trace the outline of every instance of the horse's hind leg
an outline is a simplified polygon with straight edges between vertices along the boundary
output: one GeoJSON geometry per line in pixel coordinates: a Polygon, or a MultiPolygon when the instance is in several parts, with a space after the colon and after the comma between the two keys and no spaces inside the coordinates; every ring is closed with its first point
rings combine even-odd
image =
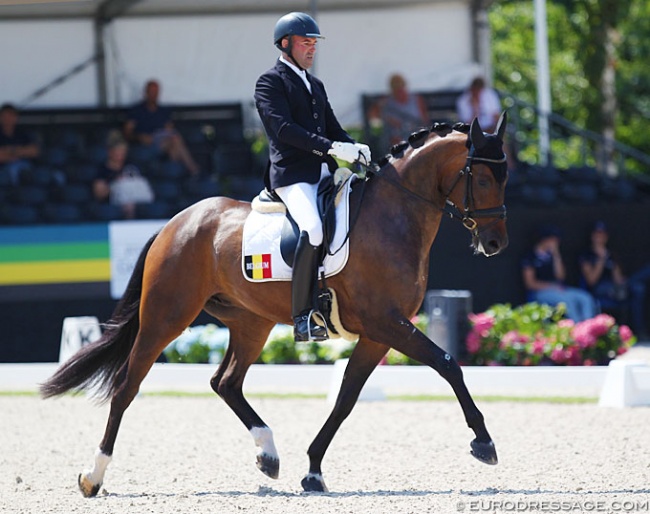
{"type": "Polygon", "coordinates": [[[123,415],[137,394],[141,383],[164,348],[173,338],[180,334],[181,329],[172,334],[155,336],[145,335],[141,331],[136,339],[134,347],[126,364],[121,368],[116,377],[116,388],[111,400],[111,405],[109,417],[103,438],[95,454],[95,459],[93,469],[84,471],[78,478],[78,485],[84,497],[91,497],[97,494],[103,482],[105,471],[112,458],[115,442],[123,415]]]}
{"type": "Polygon", "coordinates": [[[271,478],[277,478],[279,474],[279,457],[274,443],[272,431],[253,409],[244,397],[242,389],[245,376],[250,366],[259,356],[272,328],[274,323],[242,310],[236,320],[225,321],[230,331],[230,339],[228,349],[221,365],[211,380],[211,387],[227,404],[239,418],[250,432],[259,451],[257,457],[257,467],[265,474],[271,478]]]}
{"type": "Polygon", "coordinates": [[[79,475],[78,484],[83,495],[87,497],[95,496],[102,485],[105,471],[111,459],[120,424],[124,413],[138,393],[140,385],[158,357],[167,345],[184,330],[200,312],[202,307],[197,300],[181,299],[176,295],[180,305],[184,305],[184,309],[179,309],[173,316],[163,309],[163,305],[173,305],[174,301],[161,294],[154,300],[143,304],[141,312],[141,325],[128,359],[116,376],[109,417],[103,438],[95,454],[94,467],[79,475]]]}
{"type": "Polygon", "coordinates": [[[330,415],[309,448],[308,453],[310,461],[309,474],[301,481],[304,491],[327,491],[321,470],[321,463],[324,455],[335,434],[354,406],[366,381],[379,362],[387,352],[389,348],[385,345],[376,343],[362,337],[355,347],[345,371],[341,387],[334,407],[330,415]]]}

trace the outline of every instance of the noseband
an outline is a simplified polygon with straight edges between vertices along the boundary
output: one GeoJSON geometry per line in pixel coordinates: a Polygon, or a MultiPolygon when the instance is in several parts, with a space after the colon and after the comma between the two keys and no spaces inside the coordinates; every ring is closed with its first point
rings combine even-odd
{"type": "Polygon", "coordinates": [[[474,209],[474,203],[472,185],[472,167],[473,163],[484,163],[494,172],[493,166],[496,164],[504,164],[506,161],[506,156],[496,159],[492,159],[475,155],[475,149],[472,144],[469,151],[464,168],[460,170],[455,180],[449,189],[445,196],[445,205],[441,210],[446,214],[453,218],[460,220],[465,228],[471,232],[473,236],[478,236],[479,231],[476,218],[496,218],[489,226],[499,221],[506,219],[506,206],[483,209],[474,209]],[[466,184],[462,210],[452,202],[449,198],[454,189],[464,176],[466,184]]]}

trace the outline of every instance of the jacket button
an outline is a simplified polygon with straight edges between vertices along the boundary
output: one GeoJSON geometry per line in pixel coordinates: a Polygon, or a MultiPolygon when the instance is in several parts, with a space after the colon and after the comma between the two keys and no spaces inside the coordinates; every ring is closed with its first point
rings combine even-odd
{"type": "Polygon", "coordinates": [[[320,126],[318,127],[317,128],[317,132],[319,132],[319,134],[322,130],[320,126]]]}
{"type": "Polygon", "coordinates": [[[312,104],[315,105],[316,105],[316,100],[314,99],[312,99],[312,104]]]}

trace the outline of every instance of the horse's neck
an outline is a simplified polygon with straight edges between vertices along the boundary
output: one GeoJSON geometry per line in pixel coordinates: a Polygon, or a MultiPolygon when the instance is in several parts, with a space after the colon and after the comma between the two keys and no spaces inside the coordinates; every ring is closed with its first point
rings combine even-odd
{"type": "Polygon", "coordinates": [[[423,255],[427,255],[439,228],[442,212],[438,206],[425,200],[420,191],[413,190],[408,186],[401,183],[398,173],[389,173],[384,177],[377,177],[371,181],[364,202],[365,206],[380,227],[381,238],[385,240],[390,238],[411,251],[418,251],[423,255]]]}

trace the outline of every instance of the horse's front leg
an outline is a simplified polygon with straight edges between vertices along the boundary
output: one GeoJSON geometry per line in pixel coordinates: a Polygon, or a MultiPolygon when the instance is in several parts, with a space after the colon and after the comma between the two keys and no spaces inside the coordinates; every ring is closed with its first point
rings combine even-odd
{"type": "Polygon", "coordinates": [[[471,443],[471,454],[479,460],[487,464],[497,464],[498,460],[494,444],[486,428],[483,416],[475,404],[464,382],[462,370],[453,357],[443,350],[429,339],[402,315],[391,318],[387,316],[371,327],[372,333],[367,335],[378,341],[383,341],[407,356],[433,368],[449,383],[458,399],[464,414],[467,424],[474,432],[476,437],[471,443]]]}
{"type": "Polygon", "coordinates": [[[309,473],[304,478],[301,483],[305,491],[316,491],[320,492],[328,491],[322,476],[321,465],[324,454],[341,424],[351,412],[368,377],[388,350],[387,346],[379,344],[362,337],[355,347],[347,365],[340,390],[332,412],[308,449],[308,454],[310,461],[309,473]]]}

